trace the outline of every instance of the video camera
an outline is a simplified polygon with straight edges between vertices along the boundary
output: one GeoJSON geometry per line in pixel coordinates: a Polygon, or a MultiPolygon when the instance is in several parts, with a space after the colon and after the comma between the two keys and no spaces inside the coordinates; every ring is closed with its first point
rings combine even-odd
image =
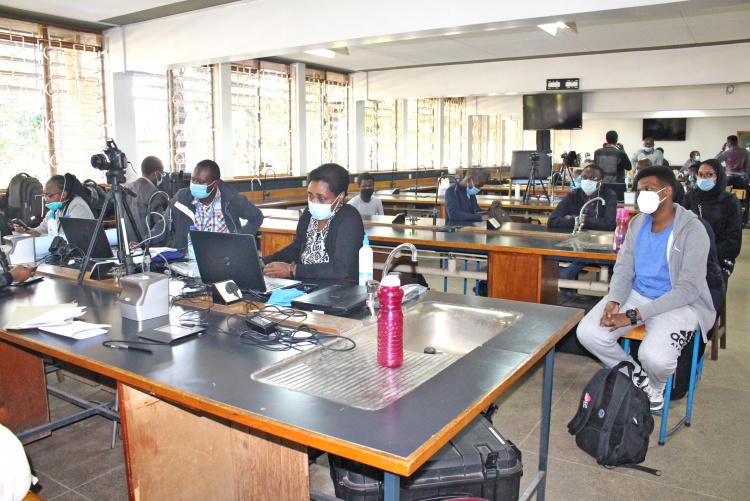
{"type": "Polygon", "coordinates": [[[540,156],[536,151],[532,151],[529,155],[528,157],[531,162],[539,162],[540,158],[540,156]]]}
{"type": "Polygon", "coordinates": [[[126,170],[128,162],[126,156],[117,146],[113,139],[107,139],[106,142],[107,148],[103,150],[103,153],[96,154],[91,157],[91,165],[95,168],[102,171],[119,170],[126,170]]]}

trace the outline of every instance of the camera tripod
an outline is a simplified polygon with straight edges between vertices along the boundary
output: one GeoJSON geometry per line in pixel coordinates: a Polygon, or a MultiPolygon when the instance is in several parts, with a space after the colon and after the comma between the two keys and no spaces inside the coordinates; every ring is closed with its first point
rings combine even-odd
{"type": "Polygon", "coordinates": [[[120,185],[125,182],[124,171],[119,169],[109,169],[106,175],[107,181],[110,185],[110,190],[107,194],[90,243],[79,271],[78,284],[81,285],[93,251],[98,233],[102,230],[104,218],[110,203],[114,202],[117,233],[117,258],[120,264],[124,263],[126,274],[135,274],[135,267],[126,236],[125,225],[126,216],[132,227],[137,241],[141,242],[142,238],[138,230],[133,216],[128,206],[123,199],[125,188],[120,185]]]}
{"type": "MultiPolygon", "coordinates": [[[[528,202],[532,196],[539,198],[541,195],[537,197],[536,192],[536,182],[538,178],[537,170],[539,165],[539,162],[535,160],[531,160],[531,168],[529,171],[529,175],[528,180],[523,198],[523,202],[528,202]]],[[[552,202],[545,186],[543,179],[539,179],[541,186],[544,195],[550,203],[552,202]]]]}

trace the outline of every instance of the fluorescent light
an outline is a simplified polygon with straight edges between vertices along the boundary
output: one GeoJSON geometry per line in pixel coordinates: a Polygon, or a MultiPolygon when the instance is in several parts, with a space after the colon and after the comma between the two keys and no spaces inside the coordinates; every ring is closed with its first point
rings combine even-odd
{"type": "Polygon", "coordinates": [[[503,95],[509,96],[518,95],[518,92],[507,92],[503,95]]]}
{"type": "Polygon", "coordinates": [[[560,29],[565,29],[569,27],[563,22],[557,22],[553,23],[536,25],[541,29],[553,36],[556,36],[557,30],[560,29]]]}
{"type": "Polygon", "coordinates": [[[326,49],[317,49],[313,50],[303,51],[307,54],[309,54],[332,59],[334,58],[336,53],[334,51],[326,49]]]}

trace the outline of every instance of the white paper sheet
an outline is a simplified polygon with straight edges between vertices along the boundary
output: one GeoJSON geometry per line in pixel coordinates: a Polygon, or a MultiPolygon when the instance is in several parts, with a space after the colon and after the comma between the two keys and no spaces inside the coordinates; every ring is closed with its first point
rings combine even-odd
{"type": "Polygon", "coordinates": [[[49,326],[39,327],[39,330],[75,339],[85,339],[107,333],[105,329],[112,326],[108,324],[96,324],[80,321],[75,321],[69,324],[58,326],[49,326]]]}

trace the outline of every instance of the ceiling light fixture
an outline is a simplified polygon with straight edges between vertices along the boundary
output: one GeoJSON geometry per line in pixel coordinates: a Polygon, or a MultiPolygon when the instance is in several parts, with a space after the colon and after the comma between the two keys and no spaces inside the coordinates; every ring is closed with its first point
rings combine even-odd
{"type": "Polygon", "coordinates": [[[317,49],[313,50],[303,51],[307,54],[315,55],[321,57],[329,58],[333,59],[334,58],[336,54],[334,51],[326,49],[317,49]]]}
{"type": "Polygon", "coordinates": [[[541,24],[537,26],[544,31],[553,36],[556,36],[558,29],[569,29],[575,33],[578,33],[576,24],[573,22],[566,23],[564,22],[554,22],[556,23],[541,24]]]}

